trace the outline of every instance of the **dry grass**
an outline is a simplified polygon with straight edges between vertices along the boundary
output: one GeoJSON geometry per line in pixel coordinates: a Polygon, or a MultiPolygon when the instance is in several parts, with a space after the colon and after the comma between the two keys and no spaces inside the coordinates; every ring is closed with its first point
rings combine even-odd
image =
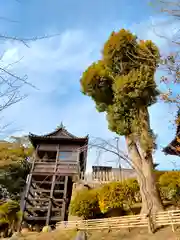
{"type": "MultiPolygon", "coordinates": [[[[147,229],[134,229],[129,232],[127,231],[129,230],[114,230],[110,232],[107,231],[109,230],[99,231],[88,231],[88,240],[120,240],[118,239],[125,240],[161,240],[159,239],[166,240],[180,240],[180,231],[177,230],[176,233],[173,233],[170,227],[166,227],[168,228],[163,228],[154,234],[148,234],[147,229]]],[[[60,240],[58,239],[65,240],[74,240],[77,232],[73,231],[64,230],[62,231],[56,230],[56,231],[49,233],[30,233],[19,238],[21,240],[52,240],[50,239],[56,240],[60,240]]]]}
{"type": "Polygon", "coordinates": [[[50,239],[55,240],[60,240],[58,239],[65,240],[69,240],[74,239],[76,235],[76,231],[56,231],[58,230],[48,233],[29,233],[22,235],[24,236],[19,237],[20,240],[52,240],[50,239]]]}

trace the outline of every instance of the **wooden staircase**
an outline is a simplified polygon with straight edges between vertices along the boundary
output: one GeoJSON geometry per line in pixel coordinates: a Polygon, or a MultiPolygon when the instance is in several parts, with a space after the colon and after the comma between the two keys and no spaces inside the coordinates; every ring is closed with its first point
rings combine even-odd
{"type": "Polygon", "coordinates": [[[23,220],[29,223],[38,222],[36,221],[42,222],[43,226],[44,224],[48,225],[54,222],[60,221],[64,221],[66,218],[66,212],[68,205],[69,201],[67,192],[69,176],[64,176],[53,174],[55,175],[41,175],[41,176],[30,174],[27,180],[27,185],[23,205],[22,209],[23,213],[23,220]]]}
{"type": "Polygon", "coordinates": [[[66,220],[68,207],[70,201],[72,190],[72,180],[73,176],[78,176],[79,166],[76,162],[68,161],[64,163],[56,161],[57,159],[50,163],[43,161],[39,161],[38,159],[34,159],[32,166],[31,171],[27,178],[26,183],[26,188],[23,203],[21,209],[23,213],[23,217],[22,221],[24,221],[28,223],[32,223],[37,222],[48,225],[52,223],[56,223],[58,221],[62,221],[66,220]]]}

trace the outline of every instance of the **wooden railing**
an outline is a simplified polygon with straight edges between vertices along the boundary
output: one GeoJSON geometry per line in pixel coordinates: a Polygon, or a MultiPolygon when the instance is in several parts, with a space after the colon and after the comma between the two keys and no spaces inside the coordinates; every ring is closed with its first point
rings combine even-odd
{"type": "MultiPolygon", "coordinates": [[[[74,174],[79,175],[80,179],[86,182],[95,182],[93,183],[100,182],[104,183],[108,182],[117,181],[122,181],[129,178],[133,178],[137,176],[136,175],[133,169],[124,169],[113,171],[103,171],[84,173],[85,172],[80,172],[80,163],[71,159],[65,161],[58,161],[57,166],[57,172],[65,174],[69,168],[73,175],[74,174]]],[[[48,161],[37,159],[36,159],[33,166],[33,172],[36,173],[52,173],[54,170],[56,162],[55,159],[48,159],[48,161]]]]}
{"type": "Polygon", "coordinates": [[[74,174],[79,175],[79,164],[77,162],[68,160],[70,161],[59,161],[56,166],[56,163],[54,162],[39,162],[39,161],[34,163],[33,172],[36,173],[53,173],[55,171],[56,173],[63,174],[74,174]],[[56,171],[55,169],[56,167],[56,171]]]}
{"type": "MultiPolygon", "coordinates": [[[[100,219],[84,220],[61,222],[56,224],[58,229],[70,229],[87,230],[114,229],[128,228],[147,227],[149,230],[149,226],[150,222],[149,217],[146,217],[146,215],[130,215],[128,216],[116,217],[100,219]]],[[[180,210],[173,210],[171,211],[166,211],[160,212],[153,216],[153,223],[156,228],[169,225],[172,227],[172,231],[174,232],[175,231],[175,227],[176,225],[180,225],[180,210]]]]}
{"type": "Polygon", "coordinates": [[[131,169],[126,169],[119,172],[105,172],[105,171],[86,173],[81,173],[81,177],[80,178],[86,182],[107,182],[118,181],[122,181],[129,178],[133,178],[137,176],[136,175],[135,172],[131,169]]]}

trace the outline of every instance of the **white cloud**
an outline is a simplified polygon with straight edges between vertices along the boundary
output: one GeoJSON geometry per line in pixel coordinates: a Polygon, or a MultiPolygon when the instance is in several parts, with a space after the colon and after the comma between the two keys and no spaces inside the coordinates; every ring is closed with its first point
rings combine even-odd
{"type": "MultiPolygon", "coordinates": [[[[95,136],[100,136],[104,138],[112,137],[114,134],[109,132],[107,128],[107,123],[104,114],[100,114],[96,112],[94,104],[92,100],[82,95],[79,90],[80,86],[77,87],[81,73],[90,63],[98,58],[102,47],[102,43],[106,40],[105,35],[107,35],[108,30],[98,33],[93,33],[81,30],[67,30],[57,37],[29,43],[31,48],[26,48],[23,44],[19,43],[6,42],[4,47],[6,50],[3,60],[5,64],[11,63],[23,57],[24,57],[19,64],[13,66],[13,71],[21,75],[27,74],[30,82],[36,85],[41,91],[30,88],[24,90],[31,94],[27,99],[13,106],[4,112],[5,118],[8,122],[11,118],[14,122],[14,128],[22,129],[23,134],[30,131],[34,133],[41,134],[52,131],[62,120],[69,131],[78,136],[82,136],[88,134],[95,136]]],[[[164,139],[165,133],[169,131],[167,125],[163,128],[160,118],[165,117],[166,109],[161,105],[162,113],[161,117],[157,113],[158,106],[152,110],[153,121],[152,122],[153,127],[158,134],[160,141],[164,139]],[[157,120],[154,120],[155,116],[157,120]]],[[[148,27],[147,31],[148,22],[131,26],[140,37],[145,39],[150,38],[156,42],[162,47],[165,43],[158,39],[148,27]]],[[[95,151],[89,155],[89,166],[96,160],[95,151]]],[[[157,159],[157,162],[163,163],[163,159],[157,159]]]]}
{"type": "MultiPolygon", "coordinates": [[[[96,44],[92,40],[88,41],[88,37],[83,31],[79,30],[68,30],[63,33],[59,36],[52,38],[36,41],[28,42],[29,48],[21,43],[17,42],[13,43],[11,42],[7,42],[5,47],[6,51],[4,55],[2,60],[4,64],[8,64],[17,61],[23,57],[19,64],[15,65],[16,72],[22,74],[28,74],[30,81],[38,87],[44,88],[47,87],[51,92],[51,87],[49,86],[54,86],[55,82],[55,78],[53,83],[48,79],[54,76],[57,72],[57,71],[61,72],[74,71],[74,72],[81,71],[90,64],[92,60],[91,55],[93,54],[92,51],[96,48],[96,44]]],[[[70,82],[65,79],[62,81],[66,82],[66,86],[70,82]]],[[[59,74],[60,79],[61,74],[59,74]]],[[[59,78],[58,81],[59,84],[59,78]]]]}
{"type": "Polygon", "coordinates": [[[78,136],[83,136],[89,133],[92,135],[105,137],[113,135],[108,131],[106,121],[104,115],[96,112],[93,102],[88,97],[83,97],[79,90],[73,90],[79,83],[80,74],[91,62],[97,59],[98,53],[97,49],[99,42],[96,43],[86,32],[79,30],[67,30],[58,37],[43,40],[30,43],[30,48],[25,47],[22,43],[17,43],[7,42],[5,47],[6,51],[2,60],[4,65],[17,61],[24,56],[24,58],[16,65],[12,65],[12,71],[16,72],[16,74],[22,75],[27,74],[30,82],[32,83],[40,89],[39,92],[31,88],[25,88],[25,91],[30,93],[29,97],[23,101],[15,105],[3,112],[6,120],[13,119],[14,125],[14,129],[23,129],[16,134],[32,132],[41,134],[52,131],[62,120],[70,131],[78,136]]]}

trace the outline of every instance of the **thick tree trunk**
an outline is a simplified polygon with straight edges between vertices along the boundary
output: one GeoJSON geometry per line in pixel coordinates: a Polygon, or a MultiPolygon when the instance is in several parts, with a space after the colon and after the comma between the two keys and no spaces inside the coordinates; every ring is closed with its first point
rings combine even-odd
{"type": "MultiPolygon", "coordinates": [[[[153,167],[152,157],[150,155],[148,160],[143,160],[142,169],[142,171],[144,175],[146,183],[146,190],[148,193],[149,200],[149,204],[151,208],[151,213],[155,213],[159,211],[163,211],[163,206],[160,197],[159,191],[157,187],[154,174],[153,167]]],[[[147,213],[148,209],[146,204],[142,201],[142,205],[141,212],[142,214],[147,213]]]]}
{"type": "MultiPolygon", "coordinates": [[[[154,146],[154,142],[155,140],[150,132],[151,131],[150,126],[150,120],[149,113],[147,107],[145,107],[139,110],[139,117],[141,120],[141,129],[140,133],[141,133],[139,137],[140,153],[142,161],[142,171],[145,177],[146,181],[146,186],[150,196],[151,196],[151,200],[150,204],[152,205],[152,211],[150,212],[154,213],[158,211],[162,211],[163,210],[163,206],[160,197],[159,191],[156,184],[156,179],[155,181],[153,162],[152,153],[154,146]]],[[[147,212],[146,206],[142,205],[141,213],[147,212]]]]}
{"type": "Polygon", "coordinates": [[[127,136],[126,139],[127,144],[129,153],[132,163],[132,165],[136,171],[137,175],[137,179],[140,187],[140,192],[142,200],[142,203],[141,214],[145,214],[154,213],[158,211],[162,211],[163,209],[157,188],[156,187],[155,180],[153,174],[153,166],[152,157],[148,159],[143,159],[138,149],[137,144],[133,141],[131,137],[127,136]]]}

